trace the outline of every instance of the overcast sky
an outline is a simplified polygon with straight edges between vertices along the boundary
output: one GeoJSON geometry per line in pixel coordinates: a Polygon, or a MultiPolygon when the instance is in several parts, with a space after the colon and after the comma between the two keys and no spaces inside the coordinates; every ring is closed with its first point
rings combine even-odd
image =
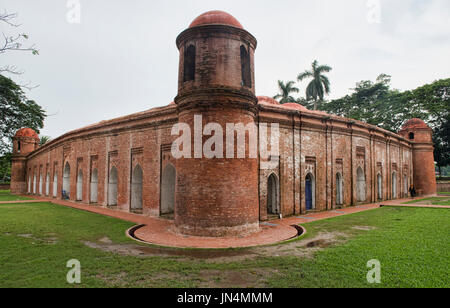
{"type": "MultiPolygon", "coordinates": [[[[19,31],[30,35],[29,43],[35,43],[40,53],[39,57],[17,52],[2,55],[0,65],[15,65],[26,72],[20,77],[13,77],[17,82],[39,84],[38,88],[27,92],[28,97],[37,101],[49,114],[41,134],[55,138],[64,133],[93,123],[169,104],[177,94],[178,51],[174,39],[201,13],[211,10],[223,10],[235,16],[249,32],[259,39],[255,57],[257,95],[274,96],[277,91],[277,80],[294,80],[299,73],[309,68],[314,59],[333,67],[333,72],[329,75],[332,87],[331,99],[347,95],[358,80],[374,80],[381,73],[391,74],[393,87],[402,90],[412,89],[435,80],[450,77],[450,0],[346,0],[342,1],[330,0],[226,0],[179,0],[154,1],[144,0],[79,0],[81,7],[81,23],[74,23],[72,0],[3,0],[0,9],[18,13],[19,31]]],[[[12,35],[18,30],[1,25],[0,30],[12,35]]],[[[299,85],[303,96],[306,83],[299,85]]]]}

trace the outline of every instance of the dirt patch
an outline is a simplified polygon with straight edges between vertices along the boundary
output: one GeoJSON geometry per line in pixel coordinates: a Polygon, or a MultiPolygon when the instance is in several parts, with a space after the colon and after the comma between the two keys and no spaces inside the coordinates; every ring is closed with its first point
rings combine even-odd
{"type": "Polygon", "coordinates": [[[215,270],[210,270],[202,271],[199,276],[200,283],[198,287],[203,288],[262,288],[267,287],[266,281],[266,277],[276,274],[278,271],[270,269],[244,269],[246,270],[237,271],[227,270],[223,271],[215,270]]]}
{"type": "MultiPolygon", "coordinates": [[[[16,236],[24,238],[31,239],[33,240],[33,244],[39,244],[43,243],[47,244],[54,245],[58,243],[58,238],[55,236],[53,236],[42,238],[35,237],[33,234],[19,234],[16,236]]],[[[47,234],[50,235],[55,235],[53,234],[47,234]]]]}
{"type": "Polygon", "coordinates": [[[99,242],[107,244],[111,244],[113,243],[108,237],[104,237],[100,239],[99,242]]]}
{"type": "Polygon", "coordinates": [[[353,226],[352,229],[356,230],[365,231],[369,231],[377,229],[375,227],[367,226],[353,226]]]}
{"type": "Polygon", "coordinates": [[[272,246],[235,250],[180,249],[176,249],[148,246],[143,246],[135,244],[114,244],[108,239],[103,239],[98,242],[83,242],[86,246],[108,252],[131,256],[148,257],[154,256],[169,257],[173,257],[187,259],[201,260],[207,263],[217,263],[240,262],[258,257],[296,256],[299,257],[312,257],[316,251],[344,242],[350,235],[338,232],[322,232],[313,238],[272,246]]]}

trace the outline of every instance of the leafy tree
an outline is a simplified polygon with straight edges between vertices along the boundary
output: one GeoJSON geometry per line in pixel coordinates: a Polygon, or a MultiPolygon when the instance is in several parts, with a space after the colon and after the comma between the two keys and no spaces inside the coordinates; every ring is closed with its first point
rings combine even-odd
{"type": "Polygon", "coordinates": [[[8,183],[10,182],[11,170],[11,158],[12,154],[11,153],[7,153],[2,156],[0,156],[0,183],[8,183]]]}
{"type": "Polygon", "coordinates": [[[383,128],[395,132],[399,131],[403,124],[408,120],[414,118],[421,118],[434,130],[435,156],[439,168],[450,164],[450,79],[436,81],[429,85],[425,85],[414,90],[402,92],[390,88],[390,82],[391,79],[389,75],[383,74],[377,78],[376,82],[366,81],[362,81],[357,84],[352,94],[319,106],[321,110],[339,115],[345,117],[360,120],[383,128]]]}
{"type": "Polygon", "coordinates": [[[45,111],[35,101],[27,99],[21,87],[9,78],[0,75],[0,114],[2,115],[0,119],[0,155],[7,152],[11,149],[11,138],[17,130],[23,127],[28,127],[34,129],[37,133],[43,127],[43,123],[46,116],[45,111]]]}
{"type": "Polygon", "coordinates": [[[331,66],[323,65],[319,65],[316,59],[312,64],[312,68],[310,71],[306,70],[306,71],[298,75],[298,81],[302,81],[308,78],[313,78],[309,84],[306,89],[306,100],[314,99],[314,110],[317,110],[319,102],[323,102],[324,96],[330,94],[330,82],[328,77],[324,75],[332,70],[331,66]]]}
{"type": "Polygon", "coordinates": [[[284,82],[279,80],[278,83],[280,94],[278,94],[273,98],[278,100],[282,104],[296,102],[298,101],[295,98],[291,96],[291,93],[298,93],[299,89],[295,87],[294,86],[294,81],[288,81],[285,85],[284,82]]]}

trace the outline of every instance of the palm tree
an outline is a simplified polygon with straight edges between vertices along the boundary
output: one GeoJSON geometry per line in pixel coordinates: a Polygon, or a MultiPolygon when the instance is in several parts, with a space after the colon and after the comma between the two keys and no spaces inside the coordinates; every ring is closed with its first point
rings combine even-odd
{"type": "Polygon", "coordinates": [[[277,100],[280,99],[280,104],[283,104],[292,102],[296,102],[296,99],[289,94],[294,93],[298,93],[299,89],[295,87],[294,86],[295,81],[288,81],[285,85],[284,82],[279,80],[278,83],[280,94],[278,94],[273,98],[277,100]]]}
{"type": "Polygon", "coordinates": [[[41,136],[40,139],[39,146],[42,146],[51,141],[51,138],[48,136],[41,136]]]}
{"type": "Polygon", "coordinates": [[[306,90],[306,100],[314,99],[314,110],[317,110],[318,100],[323,101],[325,94],[330,94],[330,82],[327,76],[323,74],[329,72],[333,69],[329,66],[325,65],[319,65],[316,59],[312,64],[312,70],[303,72],[304,73],[299,74],[298,79],[300,82],[307,78],[312,78],[306,90]]]}

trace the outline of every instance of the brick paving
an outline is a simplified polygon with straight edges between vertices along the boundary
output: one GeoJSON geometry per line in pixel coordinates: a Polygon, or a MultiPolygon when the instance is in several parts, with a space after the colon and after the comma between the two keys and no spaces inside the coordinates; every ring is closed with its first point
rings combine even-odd
{"type": "Polygon", "coordinates": [[[378,208],[382,205],[387,206],[419,207],[428,208],[450,208],[449,206],[406,205],[401,203],[413,200],[408,199],[388,201],[372,204],[367,204],[324,212],[315,212],[304,215],[261,223],[260,231],[244,237],[233,237],[215,238],[187,236],[176,233],[173,221],[109,209],[104,207],[42,197],[35,197],[35,200],[28,200],[8,202],[0,202],[0,204],[6,204],[33,203],[45,201],[60,205],[116,218],[131,222],[145,226],[135,231],[135,236],[142,241],[160,246],[184,248],[238,248],[249,247],[273,244],[294,238],[299,233],[293,226],[315,221],[372,210],[378,208]]]}

